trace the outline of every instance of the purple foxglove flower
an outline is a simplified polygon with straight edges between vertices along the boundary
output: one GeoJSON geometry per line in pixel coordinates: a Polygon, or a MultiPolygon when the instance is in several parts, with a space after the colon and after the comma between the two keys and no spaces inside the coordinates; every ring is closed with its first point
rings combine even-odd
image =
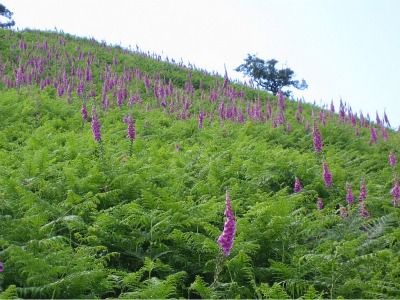
{"type": "Polygon", "coordinates": [[[224,229],[217,241],[226,256],[229,256],[233,243],[236,230],[235,216],[234,216],[231,204],[231,200],[228,191],[226,193],[226,209],[224,213],[226,220],[224,225],[224,229]]]}
{"type": "Polygon", "coordinates": [[[395,207],[399,206],[398,205],[398,201],[400,198],[400,187],[399,182],[397,176],[395,180],[395,184],[394,186],[391,190],[390,193],[393,197],[393,201],[392,202],[395,207]]]}
{"type": "Polygon", "coordinates": [[[370,137],[371,135],[370,145],[374,144],[372,143],[376,143],[378,142],[377,133],[377,129],[375,129],[372,125],[371,123],[370,128],[370,137]]]}
{"type": "Polygon", "coordinates": [[[203,127],[203,123],[204,119],[207,114],[207,113],[202,111],[199,113],[198,120],[198,128],[202,128],[203,127]]]}
{"type": "Polygon", "coordinates": [[[318,198],[317,201],[317,208],[318,210],[322,210],[324,206],[324,204],[321,198],[318,198]]]}
{"type": "Polygon", "coordinates": [[[239,123],[243,123],[244,121],[244,115],[240,110],[238,113],[238,121],[239,123]]]}
{"type": "Polygon", "coordinates": [[[301,191],[302,187],[299,179],[296,177],[295,180],[294,191],[297,193],[301,191]]]}
{"type": "Polygon", "coordinates": [[[146,75],[145,76],[144,81],[145,87],[148,91],[151,87],[151,80],[150,76],[146,75]]]}
{"type": "Polygon", "coordinates": [[[384,141],[388,141],[389,137],[385,127],[382,123],[380,126],[381,130],[381,134],[384,140],[384,141]]]}
{"type": "Polygon", "coordinates": [[[359,129],[357,126],[355,129],[355,135],[357,138],[360,134],[359,129]]]}
{"type": "Polygon", "coordinates": [[[305,127],[307,132],[310,132],[311,128],[310,130],[310,125],[306,120],[305,125],[305,127]]]}
{"type": "Polygon", "coordinates": [[[344,120],[345,118],[345,106],[343,104],[342,99],[340,100],[339,111],[339,115],[340,119],[344,120]]]}
{"type": "Polygon", "coordinates": [[[86,102],[83,102],[81,111],[82,115],[82,119],[85,121],[87,121],[88,117],[87,107],[86,106],[86,102]]]}
{"type": "Polygon", "coordinates": [[[281,109],[282,110],[284,111],[285,109],[284,96],[281,90],[279,90],[278,93],[278,102],[281,109]]]}
{"type": "Polygon", "coordinates": [[[326,116],[323,110],[320,111],[320,116],[321,124],[324,126],[326,126],[326,116]]]}
{"type": "Polygon", "coordinates": [[[395,167],[396,165],[396,159],[395,155],[391,152],[390,151],[389,158],[389,162],[391,167],[395,167]]]}
{"type": "Polygon", "coordinates": [[[379,125],[383,124],[382,123],[382,122],[378,114],[378,112],[376,112],[376,123],[379,125]]]}
{"type": "Polygon", "coordinates": [[[218,109],[220,118],[223,121],[225,118],[225,106],[223,101],[220,101],[218,109]]]}
{"type": "Polygon", "coordinates": [[[335,112],[335,108],[333,103],[333,99],[332,101],[331,99],[330,110],[333,114],[335,112]]]}
{"type": "Polygon", "coordinates": [[[0,272],[4,271],[4,265],[1,261],[0,264],[0,272]]]}
{"type": "Polygon", "coordinates": [[[85,78],[87,82],[92,81],[92,72],[90,68],[88,66],[85,70],[85,78]]]}
{"type": "Polygon", "coordinates": [[[316,124],[314,124],[313,133],[313,142],[314,148],[317,153],[321,153],[322,151],[322,136],[316,124]]]}
{"type": "Polygon", "coordinates": [[[286,121],[283,111],[283,110],[280,109],[276,117],[276,121],[277,125],[283,125],[286,121]]]}
{"type": "Polygon", "coordinates": [[[299,111],[297,111],[295,117],[297,121],[300,121],[301,120],[299,111]]]}
{"type": "Polygon", "coordinates": [[[367,211],[365,207],[365,203],[361,203],[360,212],[360,213],[363,218],[367,218],[370,217],[370,212],[367,211]]]}
{"type": "Polygon", "coordinates": [[[123,99],[121,91],[117,91],[116,95],[117,99],[117,106],[121,106],[123,101],[123,99]]]}
{"type": "Polygon", "coordinates": [[[98,116],[96,111],[94,107],[92,110],[92,119],[91,126],[94,140],[97,142],[101,142],[101,125],[98,119],[98,116]]]}
{"type": "Polygon", "coordinates": [[[27,48],[27,43],[26,42],[21,40],[19,44],[20,49],[22,50],[26,50],[27,48]]]}
{"type": "Polygon", "coordinates": [[[384,120],[389,127],[391,126],[385,111],[384,112],[384,120]]]}
{"type": "Polygon", "coordinates": [[[349,205],[352,205],[354,201],[354,196],[352,192],[350,184],[347,181],[346,183],[346,187],[347,191],[346,196],[346,200],[349,205]]]}
{"type": "Polygon", "coordinates": [[[356,114],[351,114],[350,120],[353,127],[355,127],[357,124],[357,118],[356,114]]]}
{"type": "Polygon", "coordinates": [[[342,218],[346,218],[347,216],[347,212],[345,207],[340,204],[340,213],[342,217],[342,218]]]}
{"type": "Polygon", "coordinates": [[[358,201],[361,202],[365,200],[367,195],[366,185],[365,184],[365,180],[362,180],[361,183],[360,190],[360,194],[358,198],[358,201]]]}
{"type": "Polygon", "coordinates": [[[57,92],[59,97],[61,98],[63,95],[65,91],[64,87],[63,85],[59,85],[57,88],[57,92]]]}
{"type": "Polygon", "coordinates": [[[127,136],[126,136],[128,139],[133,140],[135,139],[136,135],[135,127],[133,118],[129,116],[130,117],[124,117],[123,120],[124,123],[127,123],[127,136]]]}
{"type": "Polygon", "coordinates": [[[367,127],[368,125],[364,117],[362,111],[360,114],[360,122],[362,127],[367,127]]]}
{"type": "Polygon", "coordinates": [[[298,110],[297,111],[301,114],[303,112],[303,108],[301,102],[299,102],[298,105],[298,110]]]}
{"type": "Polygon", "coordinates": [[[328,168],[326,161],[324,161],[323,164],[323,178],[325,182],[326,187],[327,187],[333,184],[332,177],[332,176],[328,168]]]}
{"type": "Polygon", "coordinates": [[[77,90],[76,90],[78,95],[81,96],[83,96],[83,93],[85,89],[85,83],[83,81],[79,81],[81,82],[78,85],[77,90]]]}
{"type": "Polygon", "coordinates": [[[267,106],[266,119],[269,120],[272,116],[272,109],[270,101],[268,101],[267,106]]]}

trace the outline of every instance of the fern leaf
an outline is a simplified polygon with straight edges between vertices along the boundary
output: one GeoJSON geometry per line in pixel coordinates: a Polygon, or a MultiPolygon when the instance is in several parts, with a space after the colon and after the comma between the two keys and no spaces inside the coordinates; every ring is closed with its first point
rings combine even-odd
{"type": "Polygon", "coordinates": [[[7,288],[4,292],[0,293],[0,299],[18,299],[18,294],[17,289],[15,285],[11,285],[7,287],[7,288]]]}
{"type": "Polygon", "coordinates": [[[190,285],[190,289],[193,290],[200,295],[202,299],[210,299],[213,291],[213,289],[212,287],[208,287],[206,283],[202,278],[201,276],[197,275],[195,281],[190,285]]]}

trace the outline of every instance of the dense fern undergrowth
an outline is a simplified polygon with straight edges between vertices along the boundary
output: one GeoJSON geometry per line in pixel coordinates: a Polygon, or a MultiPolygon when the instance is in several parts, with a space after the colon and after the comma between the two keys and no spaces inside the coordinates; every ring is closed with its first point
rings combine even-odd
{"type": "Polygon", "coordinates": [[[0,274],[0,298],[303,298],[399,298],[400,292],[399,223],[397,165],[393,160],[399,153],[399,134],[388,126],[386,115],[373,120],[353,112],[349,105],[341,103],[340,107],[320,107],[293,100],[276,98],[265,92],[191,66],[160,59],[155,55],[57,32],[21,31],[0,30],[0,260],[4,269],[0,274]],[[225,194],[228,190],[236,220],[236,234],[230,256],[222,255],[217,240],[224,227],[225,194]],[[92,129],[94,118],[99,121],[98,138],[94,139],[92,129]],[[326,183],[328,170],[333,184],[326,183]]]}

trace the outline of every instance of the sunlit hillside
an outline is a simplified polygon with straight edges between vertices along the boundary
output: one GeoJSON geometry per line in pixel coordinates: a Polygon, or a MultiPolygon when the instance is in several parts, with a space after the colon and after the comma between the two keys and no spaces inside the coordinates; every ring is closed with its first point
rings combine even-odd
{"type": "Polygon", "coordinates": [[[391,129],[386,115],[369,117],[353,112],[349,104],[321,107],[279,97],[229,79],[229,74],[221,76],[179,62],[161,60],[157,55],[56,32],[0,30],[0,298],[291,298],[295,299],[338,298],[398,298],[400,294],[400,214],[397,206],[400,195],[396,157],[400,157],[400,135],[391,129]]]}

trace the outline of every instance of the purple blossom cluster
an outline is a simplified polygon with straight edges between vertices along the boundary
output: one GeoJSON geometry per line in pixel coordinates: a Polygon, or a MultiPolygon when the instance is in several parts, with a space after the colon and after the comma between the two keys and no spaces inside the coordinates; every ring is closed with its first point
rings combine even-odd
{"type": "Polygon", "coordinates": [[[396,159],[395,155],[391,152],[390,151],[389,158],[389,162],[390,166],[394,168],[396,165],[396,159]]]}
{"type": "Polygon", "coordinates": [[[361,182],[360,187],[360,193],[358,198],[358,202],[362,202],[366,199],[367,193],[366,186],[364,178],[361,182]]]}
{"type": "Polygon", "coordinates": [[[360,204],[360,213],[363,218],[366,218],[370,217],[370,212],[366,209],[365,204],[364,202],[360,204]]]}
{"type": "Polygon", "coordinates": [[[348,205],[352,205],[354,201],[354,196],[352,192],[350,184],[347,181],[346,184],[346,191],[347,189],[346,196],[346,200],[348,204],[348,205]]]}
{"type": "Polygon", "coordinates": [[[324,161],[323,164],[323,178],[325,182],[326,187],[328,187],[332,185],[333,183],[332,176],[328,168],[326,161],[324,161]]]}
{"type": "Polygon", "coordinates": [[[318,198],[317,201],[317,208],[318,210],[322,210],[324,206],[323,200],[320,198],[318,198]]]}
{"type": "Polygon", "coordinates": [[[302,187],[300,181],[298,177],[295,178],[294,192],[298,193],[299,192],[301,191],[302,187]]]}
{"type": "Polygon", "coordinates": [[[123,122],[127,124],[127,135],[126,137],[131,140],[134,140],[136,137],[136,132],[133,118],[130,115],[129,117],[125,117],[123,118],[123,122]]]}
{"type": "Polygon", "coordinates": [[[236,226],[235,217],[232,208],[231,203],[231,199],[229,194],[227,190],[226,195],[226,202],[225,200],[226,209],[224,213],[226,220],[224,226],[223,232],[222,233],[219,237],[217,241],[226,256],[230,255],[231,248],[232,248],[236,230],[236,226]]]}
{"type": "Polygon", "coordinates": [[[314,124],[313,131],[313,142],[314,148],[317,153],[321,153],[322,151],[322,136],[316,124],[314,124]]]}
{"type": "Polygon", "coordinates": [[[278,102],[281,110],[284,111],[285,109],[284,96],[282,91],[280,89],[278,92],[278,102]]]}
{"type": "Polygon", "coordinates": [[[347,216],[347,212],[345,207],[340,204],[340,216],[341,214],[342,218],[346,218],[347,216]]]}
{"type": "Polygon", "coordinates": [[[203,126],[204,119],[207,114],[206,112],[202,111],[199,113],[198,120],[198,128],[202,128],[203,126]]]}
{"type": "Polygon", "coordinates": [[[369,144],[371,145],[378,142],[378,140],[377,129],[373,127],[372,123],[370,126],[370,142],[369,144]]]}
{"type": "Polygon", "coordinates": [[[91,126],[94,140],[97,142],[101,142],[101,125],[99,121],[97,112],[96,111],[94,107],[92,110],[92,117],[91,126]]]}
{"type": "Polygon", "coordinates": [[[82,118],[85,121],[89,120],[88,119],[88,113],[86,105],[86,102],[84,102],[83,101],[81,110],[82,118]]]}
{"type": "Polygon", "coordinates": [[[400,198],[400,187],[398,177],[396,176],[395,180],[395,184],[393,188],[391,189],[390,193],[393,197],[392,204],[396,207],[398,207],[398,203],[400,198]]]}

